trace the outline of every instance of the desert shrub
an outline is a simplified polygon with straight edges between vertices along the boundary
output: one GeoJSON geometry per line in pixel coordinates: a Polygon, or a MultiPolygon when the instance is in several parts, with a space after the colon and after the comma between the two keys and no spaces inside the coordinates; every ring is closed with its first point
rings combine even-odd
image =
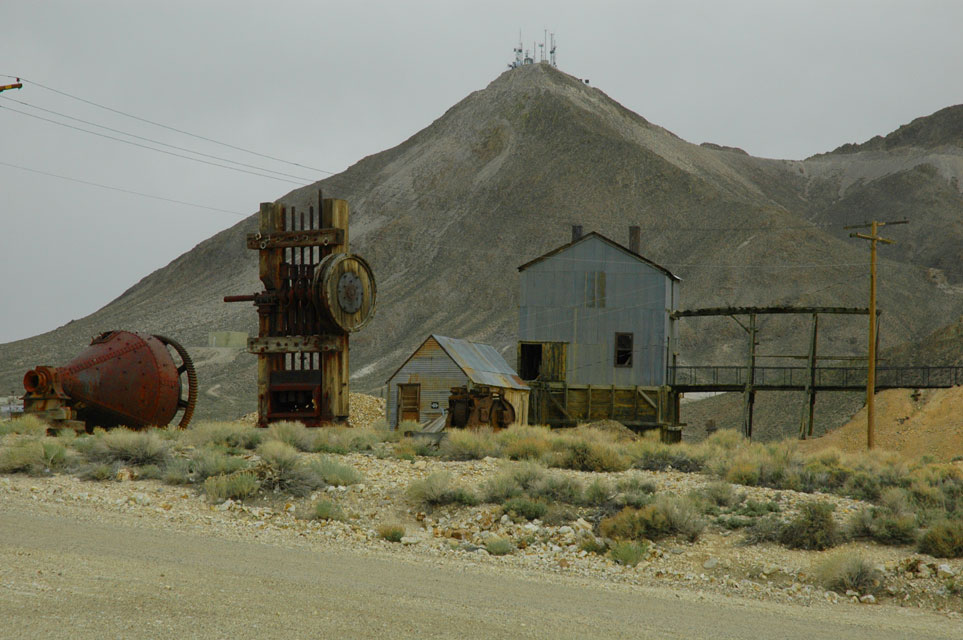
{"type": "Polygon", "coordinates": [[[627,507],[615,515],[601,520],[599,524],[599,532],[605,537],[620,540],[637,540],[645,538],[655,540],[663,538],[671,534],[671,527],[667,517],[654,505],[648,505],[639,509],[627,507]]]}
{"type": "Polygon", "coordinates": [[[557,472],[555,473],[546,473],[526,487],[529,493],[534,496],[543,498],[549,501],[554,501],[572,504],[578,504],[582,502],[583,490],[582,484],[576,479],[557,472]]]}
{"type": "Polygon", "coordinates": [[[608,545],[602,540],[593,536],[586,536],[582,540],[579,545],[580,550],[597,555],[604,555],[608,550],[608,545]]]}
{"type": "Polygon", "coordinates": [[[396,543],[400,542],[405,535],[406,532],[404,526],[399,524],[382,524],[377,529],[378,536],[386,541],[396,543]]]}
{"type": "Polygon", "coordinates": [[[416,503],[431,507],[455,503],[466,505],[473,505],[479,502],[477,496],[467,488],[455,484],[450,473],[441,471],[432,473],[424,479],[413,481],[409,486],[407,492],[408,497],[416,503]]]}
{"type": "Polygon", "coordinates": [[[147,465],[140,466],[135,469],[137,478],[145,480],[149,479],[156,480],[163,478],[163,470],[157,465],[149,464],[147,465]]]}
{"type": "Polygon", "coordinates": [[[500,432],[496,437],[502,447],[502,456],[515,460],[538,460],[550,451],[553,437],[549,429],[545,427],[514,425],[500,432]]]}
{"type": "Polygon", "coordinates": [[[267,487],[286,492],[296,496],[306,495],[315,489],[325,486],[325,481],[315,468],[303,462],[299,453],[291,446],[279,440],[268,440],[258,447],[257,452],[268,469],[269,473],[264,474],[263,482],[267,487]]]}
{"type": "Polygon", "coordinates": [[[58,439],[45,437],[37,439],[22,437],[14,441],[0,450],[0,473],[25,473],[31,475],[37,475],[50,472],[56,469],[65,466],[67,458],[66,448],[58,439]]]}
{"type": "Polygon", "coordinates": [[[633,466],[640,469],[652,471],[663,471],[671,469],[688,473],[698,472],[704,468],[705,461],[703,457],[690,450],[678,445],[651,444],[647,443],[635,451],[635,459],[633,466]]]}
{"type": "Polygon", "coordinates": [[[247,472],[241,472],[228,475],[220,475],[208,477],[203,483],[203,490],[210,502],[217,503],[230,499],[237,500],[242,500],[253,495],[258,491],[260,484],[254,474],[247,472]]]}
{"type": "Polygon", "coordinates": [[[530,462],[525,462],[505,467],[483,485],[483,494],[487,502],[501,503],[510,498],[518,496],[529,491],[546,476],[546,470],[540,465],[530,462]]]}
{"type": "Polygon", "coordinates": [[[116,471],[113,465],[105,463],[93,463],[82,467],[78,474],[81,479],[85,480],[102,482],[107,481],[114,480],[116,471]]]}
{"type": "Polygon", "coordinates": [[[569,506],[558,504],[550,504],[546,512],[541,518],[542,522],[549,526],[562,526],[577,519],[578,515],[576,511],[569,506]]]}
{"type": "Polygon", "coordinates": [[[818,582],[825,588],[842,594],[848,591],[854,591],[860,594],[878,593],[882,587],[883,575],[870,561],[857,553],[843,553],[827,559],[815,569],[818,582]]]}
{"type": "Polygon", "coordinates": [[[723,515],[716,518],[716,524],[726,529],[733,530],[743,529],[751,527],[756,523],[756,519],[738,515],[723,515]]]}
{"type": "Polygon", "coordinates": [[[34,414],[26,414],[21,416],[0,422],[0,438],[10,433],[39,437],[45,435],[49,425],[34,414]]]}
{"type": "Polygon", "coordinates": [[[239,422],[201,421],[191,424],[181,437],[184,442],[199,447],[207,445],[218,445],[237,450],[242,449],[253,450],[264,438],[266,431],[253,425],[239,422]]]}
{"type": "Polygon", "coordinates": [[[317,429],[310,429],[300,422],[296,421],[279,421],[271,424],[268,429],[267,438],[280,441],[302,452],[310,452],[315,450],[316,436],[319,430],[317,429]]]}
{"type": "Polygon", "coordinates": [[[918,547],[919,552],[942,558],[956,558],[963,557],[963,520],[945,520],[935,524],[926,530],[920,539],[918,547]]]}
{"type": "Polygon", "coordinates": [[[724,429],[716,432],[708,437],[704,443],[707,448],[720,450],[724,452],[732,451],[746,444],[746,439],[738,430],[732,429],[724,429]]]}
{"type": "Polygon", "coordinates": [[[691,542],[697,540],[707,525],[693,502],[683,497],[664,495],[657,497],[653,505],[664,514],[668,520],[672,533],[682,536],[691,542]]]}
{"type": "Polygon", "coordinates": [[[482,459],[486,457],[497,457],[499,453],[499,447],[491,429],[455,429],[448,431],[439,448],[440,454],[443,459],[461,461],[482,459]]]}
{"type": "Polygon", "coordinates": [[[190,460],[179,457],[172,457],[162,468],[162,472],[161,479],[164,483],[172,485],[181,485],[190,484],[192,480],[191,471],[192,466],[190,460]]]}
{"type": "Polygon", "coordinates": [[[747,529],[741,544],[748,545],[766,543],[779,542],[786,524],[776,516],[770,515],[758,519],[747,529]]]}
{"type": "Polygon", "coordinates": [[[323,457],[319,460],[313,461],[309,464],[315,474],[321,477],[326,484],[336,486],[346,486],[358,484],[364,481],[364,476],[358,471],[352,467],[338,462],[327,457],[323,457]]]}
{"type": "Polygon", "coordinates": [[[198,482],[211,476],[220,475],[226,475],[247,468],[248,462],[242,458],[230,455],[218,448],[211,446],[207,446],[195,451],[191,457],[191,468],[198,482]]]}
{"type": "Polygon", "coordinates": [[[402,420],[397,427],[397,431],[403,434],[411,432],[417,432],[421,430],[421,425],[417,421],[411,420],[402,420]]]}
{"type": "Polygon", "coordinates": [[[556,443],[557,450],[548,458],[550,466],[578,471],[609,472],[623,471],[629,468],[631,461],[612,444],[590,440],[584,437],[571,436],[564,438],[560,438],[556,443]]]}
{"type": "Polygon", "coordinates": [[[391,431],[390,426],[386,418],[380,417],[373,421],[369,426],[370,429],[377,431],[391,431]]]}
{"type": "Polygon", "coordinates": [[[492,536],[485,540],[484,546],[488,553],[495,556],[501,556],[513,553],[517,547],[515,545],[510,539],[492,536]]]}
{"type": "Polygon", "coordinates": [[[833,517],[834,505],[816,501],[803,503],[798,514],[784,526],[780,535],[780,542],[790,548],[812,550],[825,550],[838,544],[840,537],[833,517]]]}
{"type": "Polygon", "coordinates": [[[548,509],[548,505],[544,502],[539,500],[534,500],[523,496],[511,498],[504,503],[502,508],[505,513],[514,520],[522,519],[529,520],[539,519],[545,515],[548,509]]]}
{"type": "Polygon", "coordinates": [[[882,492],[882,485],[878,477],[872,475],[865,471],[858,471],[847,480],[842,489],[843,494],[859,500],[871,502],[875,502],[880,499],[882,492]]]}
{"type": "Polygon", "coordinates": [[[706,498],[711,503],[720,507],[732,507],[737,505],[745,500],[745,494],[737,492],[730,483],[722,482],[714,482],[707,485],[700,490],[700,494],[706,498]]]}
{"type": "Polygon", "coordinates": [[[78,439],[74,446],[92,460],[109,463],[118,462],[134,465],[154,464],[162,465],[169,456],[169,444],[152,430],[144,431],[134,431],[124,428],[118,428],[107,431],[97,430],[93,436],[78,439]]]}
{"type": "Polygon", "coordinates": [[[312,451],[316,452],[340,454],[373,450],[379,443],[397,441],[400,434],[392,431],[345,427],[326,427],[313,430],[313,439],[312,451]]]}
{"type": "Polygon", "coordinates": [[[782,510],[777,503],[773,501],[760,502],[753,499],[747,499],[735,512],[737,515],[749,517],[761,517],[771,513],[777,513],[782,510]]]}
{"type": "Polygon", "coordinates": [[[916,541],[917,533],[916,519],[914,515],[895,513],[886,508],[873,507],[861,509],[853,515],[848,524],[848,532],[851,537],[858,538],[870,539],[883,544],[892,545],[912,544],[916,541]]]}
{"type": "Polygon", "coordinates": [[[633,541],[619,541],[614,543],[607,553],[617,564],[631,567],[635,567],[644,559],[648,549],[648,545],[633,541]]]}
{"type": "Polygon", "coordinates": [[[583,493],[581,502],[586,505],[593,506],[601,506],[610,502],[615,498],[617,494],[612,484],[601,478],[595,478],[586,486],[583,493]]]}
{"type": "Polygon", "coordinates": [[[628,493],[642,493],[653,494],[657,489],[657,485],[652,481],[644,478],[638,474],[630,474],[617,481],[616,485],[617,491],[628,493]]]}
{"type": "Polygon", "coordinates": [[[73,429],[69,428],[63,428],[58,430],[56,434],[56,438],[61,442],[66,445],[68,445],[74,441],[75,441],[78,436],[77,432],[73,429]]]}
{"type": "Polygon", "coordinates": [[[328,521],[326,520],[344,521],[346,518],[343,509],[335,503],[329,500],[322,499],[314,503],[311,510],[310,517],[315,520],[328,521]]]}
{"type": "Polygon", "coordinates": [[[727,482],[749,486],[758,486],[760,479],[759,468],[751,462],[746,460],[741,460],[733,463],[725,473],[725,479],[727,482]]]}

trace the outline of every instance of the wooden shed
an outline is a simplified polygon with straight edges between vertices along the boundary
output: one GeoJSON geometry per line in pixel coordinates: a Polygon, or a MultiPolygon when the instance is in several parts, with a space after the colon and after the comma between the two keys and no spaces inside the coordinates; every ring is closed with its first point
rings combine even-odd
{"type": "Polygon", "coordinates": [[[452,387],[487,386],[497,390],[512,404],[518,422],[527,425],[529,388],[496,350],[489,345],[434,335],[429,336],[388,380],[387,419],[393,429],[402,421],[411,420],[421,423],[432,420],[444,414],[452,387]]]}
{"type": "Polygon", "coordinates": [[[676,418],[666,379],[675,326],[669,314],[677,306],[679,277],[639,254],[640,228],[631,226],[628,248],[594,231],[583,235],[580,227],[574,227],[572,241],[520,266],[519,338],[517,360],[519,375],[532,386],[533,421],[559,426],[608,417],[633,427],[648,428],[674,422],[676,418]]]}

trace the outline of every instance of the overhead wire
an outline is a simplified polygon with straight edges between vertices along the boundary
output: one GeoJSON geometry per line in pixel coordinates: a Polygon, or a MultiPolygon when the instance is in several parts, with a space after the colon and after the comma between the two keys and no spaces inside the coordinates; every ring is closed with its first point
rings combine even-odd
{"type": "Polygon", "coordinates": [[[263,167],[240,162],[219,156],[209,154],[138,135],[85,120],[5,96],[0,95],[0,99],[17,103],[40,111],[123,135],[166,147],[249,168],[272,173],[310,183],[315,181],[314,179],[286,173],[263,167]]]}
{"type": "Polygon", "coordinates": [[[322,173],[334,175],[334,172],[309,166],[259,152],[173,127],[86,99],[21,76],[15,76],[4,74],[0,75],[10,78],[19,77],[21,81],[31,84],[52,92],[122,116],[212,143],[246,153],[322,173]]]}
{"type": "Polygon", "coordinates": [[[145,193],[127,189],[61,175],[2,161],[0,161],[0,165],[9,167],[24,171],[43,175],[105,189],[183,205],[241,216],[246,217],[250,214],[174,199],[145,193]]]}

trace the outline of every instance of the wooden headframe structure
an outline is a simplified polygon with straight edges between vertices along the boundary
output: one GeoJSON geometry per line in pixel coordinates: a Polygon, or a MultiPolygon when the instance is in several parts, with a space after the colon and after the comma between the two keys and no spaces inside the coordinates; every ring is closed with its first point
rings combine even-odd
{"type": "Polygon", "coordinates": [[[258,426],[281,420],[299,420],[309,427],[345,422],[349,414],[349,334],[365,325],[374,314],[376,287],[371,269],[362,258],[349,254],[348,203],[344,200],[323,198],[319,191],[317,211],[314,206],[299,210],[276,203],[261,203],[258,232],[247,235],[247,247],[259,251],[259,274],[265,290],[259,294],[224,297],[227,302],[253,301],[258,310],[258,337],[248,339],[248,350],[258,356],[258,426]]]}

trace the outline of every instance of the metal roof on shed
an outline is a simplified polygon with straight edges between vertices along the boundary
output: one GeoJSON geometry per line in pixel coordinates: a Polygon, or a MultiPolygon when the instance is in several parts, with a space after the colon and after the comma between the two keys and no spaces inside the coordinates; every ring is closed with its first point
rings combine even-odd
{"type": "MultiPolygon", "coordinates": [[[[452,360],[466,375],[472,383],[502,388],[509,388],[528,391],[529,388],[496,350],[490,345],[431,334],[425,342],[433,338],[452,360]]],[[[390,381],[405,365],[424,344],[424,342],[388,380],[390,381]]]]}

